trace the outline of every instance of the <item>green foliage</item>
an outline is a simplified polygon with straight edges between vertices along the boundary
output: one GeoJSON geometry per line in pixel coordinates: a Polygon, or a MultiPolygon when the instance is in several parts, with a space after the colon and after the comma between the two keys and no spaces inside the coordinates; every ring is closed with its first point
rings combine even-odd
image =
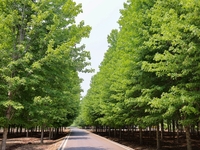
{"type": "Polygon", "coordinates": [[[171,117],[176,116],[180,119],[183,125],[191,125],[198,119],[199,109],[195,106],[199,104],[198,99],[199,95],[197,91],[199,86],[198,84],[199,74],[195,71],[199,69],[197,63],[199,61],[198,52],[199,45],[198,42],[198,34],[194,34],[194,30],[198,30],[198,25],[195,23],[198,19],[196,9],[199,9],[199,5],[196,1],[192,1],[196,5],[190,5],[186,6],[186,2],[180,1],[161,1],[158,3],[156,3],[151,13],[152,23],[154,26],[153,34],[146,44],[150,49],[154,49],[155,53],[153,57],[153,61],[148,63],[144,62],[143,67],[145,71],[151,72],[155,72],[158,77],[164,78],[168,78],[171,83],[169,90],[165,92],[161,95],[160,100],[156,99],[152,101],[151,105],[157,108],[162,106],[166,106],[164,113],[164,117],[171,117]],[[195,11],[191,11],[192,7],[195,7],[195,11]],[[191,19],[191,13],[193,17],[191,19]]]}
{"type": "Polygon", "coordinates": [[[78,113],[81,88],[80,87],[80,83],[81,81],[78,76],[78,72],[89,72],[92,70],[85,67],[89,66],[90,55],[89,52],[84,50],[85,49],[84,45],[78,46],[82,38],[90,37],[88,36],[92,27],[84,25],[84,21],[83,21],[76,25],[75,18],[81,11],[81,4],[78,5],[71,0],[33,1],[28,0],[20,1],[9,0],[11,1],[0,1],[0,49],[1,53],[0,58],[0,120],[2,127],[7,117],[9,124],[23,125],[29,127],[36,125],[57,127],[70,125],[78,113]],[[9,113],[5,116],[5,112],[9,113]]]}
{"type": "Polygon", "coordinates": [[[94,77],[91,83],[91,87],[83,101],[81,107],[82,113],[80,114],[86,123],[92,125],[95,123],[112,127],[127,125],[137,125],[141,127],[155,126],[164,120],[168,121],[177,120],[184,126],[192,125],[199,120],[199,86],[199,60],[200,56],[199,51],[199,39],[200,34],[199,17],[200,2],[195,0],[142,0],[130,0],[124,4],[124,8],[121,12],[121,16],[118,22],[120,26],[120,31],[113,30],[108,37],[108,41],[109,47],[100,66],[100,71],[94,77]]]}

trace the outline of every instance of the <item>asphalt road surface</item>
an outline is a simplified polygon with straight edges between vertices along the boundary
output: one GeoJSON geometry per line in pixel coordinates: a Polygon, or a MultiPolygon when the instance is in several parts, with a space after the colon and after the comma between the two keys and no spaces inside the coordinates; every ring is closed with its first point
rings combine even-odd
{"type": "Polygon", "coordinates": [[[94,134],[89,132],[88,131],[76,128],[71,128],[71,130],[70,134],[66,137],[58,150],[134,150],[132,149],[127,147],[111,141],[109,140],[94,134]]]}

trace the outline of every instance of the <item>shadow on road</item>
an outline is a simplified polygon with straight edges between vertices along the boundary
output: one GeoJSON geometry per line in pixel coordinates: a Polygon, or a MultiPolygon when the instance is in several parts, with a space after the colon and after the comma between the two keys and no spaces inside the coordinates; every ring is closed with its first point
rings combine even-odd
{"type": "Polygon", "coordinates": [[[79,136],[81,137],[77,136],[79,137],[69,137],[68,140],[82,140],[89,139],[87,137],[83,137],[79,136]]]}
{"type": "Polygon", "coordinates": [[[103,148],[87,147],[70,147],[72,148],[68,147],[70,148],[66,148],[63,150],[107,150],[103,148]]]}
{"type": "Polygon", "coordinates": [[[81,131],[75,131],[77,132],[73,132],[69,135],[72,136],[87,136],[89,133],[81,131]]]}

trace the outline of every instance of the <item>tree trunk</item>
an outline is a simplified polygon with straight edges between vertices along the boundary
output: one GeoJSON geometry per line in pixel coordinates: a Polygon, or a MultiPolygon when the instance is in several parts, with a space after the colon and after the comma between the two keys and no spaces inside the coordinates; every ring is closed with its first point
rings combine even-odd
{"type": "Polygon", "coordinates": [[[152,134],[151,130],[151,126],[149,126],[149,140],[151,138],[151,134],[152,134]]]}
{"type": "Polygon", "coordinates": [[[185,126],[186,137],[187,145],[187,150],[192,150],[191,142],[190,131],[190,127],[189,126],[185,126]]]}
{"type": "Polygon", "coordinates": [[[179,137],[180,133],[179,135],[180,132],[178,120],[176,124],[177,128],[177,143],[179,143],[179,137]]]}
{"type": "Polygon", "coordinates": [[[157,142],[157,150],[160,150],[161,149],[160,140],[159,126],[159,123],[157,126],[156,136],[157,142]]]}
{"type": "Polygon", "coordinates": [[[175,127],[175,120],[172,120],[172,124],[173,132],[173,140],[175,144],[175,132],[176,134],[175,127]]]}
{"type": "Polygon", "coordinates": [[[164,123],[162,119],[161,124],[161,140],[165,139],[164,138],[164,123]]]}
{"type": "Polygon", "coordinates": [[[111,129],[109,125],[109,137],[111,137],[111,129]]]}
{"type": "Polygon", "coordinates": [[[6,143],[7,139],[8,129],[9,128],[5,127],[3,129],[3,137],[1,146],[1,150],[6,150],[6,143]]]}
{"type": "Polygon", "coordinates": [[[122,139],[122,128],[120,128],[120,139],[122,139]]]}
{"type": "Polygon", "coordinates": [[[20,134],[22,134],[22,129],[23,129],[21,124],[20,127],[20,134]]]}
{"type": "Polygon", "coordinates": [[[139,134],[140,132],[139,136],[140,134],[140,145],[144,144],[143,143],[142,130],[141,126],[139,129],[139,134]]]}
{"type": "Polygon", "coordinates": [[[114,137],[116,137],[116,128],[114,128],[114,137]]]}
{"type": "Polygon", "coordinates": [[[53,128],[49,127],[49,135],[48,139],[50,140],[51,139],[52,129],[53,128]]]}
{"type": "Polygon", "coordinates": [[[29,137],[29,129],[27,127],[26,132],[26,137],[29,137]]]}
{"type": "Polygon", "coordinates": [[[44,127],[42,125],[41,130],[41,139],[40,143],[43,144],[44,136],[44,127]]]}
{"type": "MultiPolygon", "coordinates": [[[[6,150],[6,144],[8,131],[8,127],[6,125],[3,129],[3,135],[1,147],[1,150],[6,150]]],[[[11,116],[12,108],[11,106],[8,106],[6,113],[6,117],[9,121],[10,120],[12,115],[11,116]]],[[[8,92],[9,99],[10,98],[11,98],[12,95],[11,92],[8,92]]]]}

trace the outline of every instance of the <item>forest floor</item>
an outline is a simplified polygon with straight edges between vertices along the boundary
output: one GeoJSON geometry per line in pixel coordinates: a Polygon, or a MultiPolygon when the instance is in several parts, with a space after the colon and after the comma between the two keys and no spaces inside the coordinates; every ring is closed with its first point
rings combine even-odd
{"type": "MultiPolygon", "coordinates": [[[[62,144],[63,140],[65,137],[69,132],[69,130],[65,130],[65,132],[59,135],[56,139],[52,140],[48,140],[45,136],[43,144],[40,144],[40,139],[39,135],[37,135],[30,137],[23,137],[11,135],[8,138],[7,142],[7,146],[6,150],[57,150],[60,146],[62,144]]],[[[118,138],[108,137],[107,134],[103,133],[98,133],[98,135],[100,135],[106,138],[116,142],[127,146],[132,148],[136,150],[156,150],[156,140],[153,138],[146,140],[144,140],[144,144],[142,145],[139,144],[139,140],[138,137],[133,138],[129,138],[133,136],[122,136],[121,140],[120,138],[118,138]]],[[[184,139],[184,137],[180,137],[180,143],[178,144],[173,141],[175,140],[167,139],[161,143],[162,145],[162,150],[185,150],[186,148],[186,143],[184,139]]],[[[192,144],[193,150],[199,150],[200,148],[200,138],[198,137],[194,138],[193,136],[192,140],[192,144]]],[[[2,139],[2,135],[0,135],[0,143],[2,139]]]]}

